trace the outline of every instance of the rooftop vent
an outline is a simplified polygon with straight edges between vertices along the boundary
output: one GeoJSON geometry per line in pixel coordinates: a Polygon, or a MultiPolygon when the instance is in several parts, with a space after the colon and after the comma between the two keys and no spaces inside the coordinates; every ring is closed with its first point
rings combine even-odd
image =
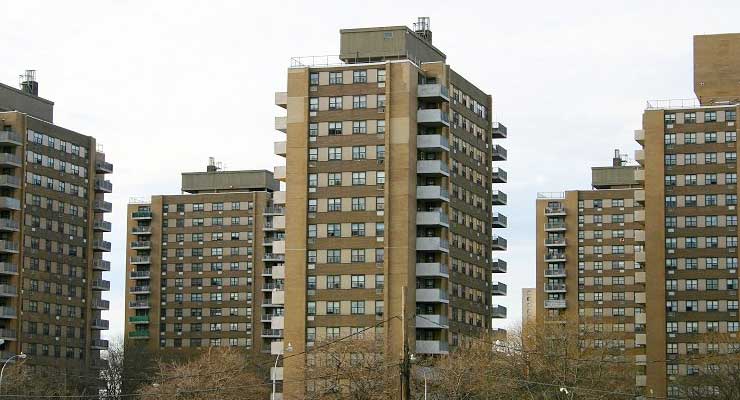
{"type": "Polygon", "coordinates": [[[214,157],[209,157],[209,159],[207,167],[207,172],[216,172],[222,169],[222,163],[220,162],[216,162],[214,157]]]}
{"type": "Polygon", "coordinates": [[[416,34],[421,38],[430,43],[432,43],[432,33],[430,25],[430,17],[418,17],[417,22],[413,24],[413,28],[416,34]]]}
{"type": "Polygon", "coordinates": [[[20,82],[20,87],[22,91],[35,96],[38,96],[38,83],[36,80],[36,70],[27,70],[19,76],[20,82]]]}

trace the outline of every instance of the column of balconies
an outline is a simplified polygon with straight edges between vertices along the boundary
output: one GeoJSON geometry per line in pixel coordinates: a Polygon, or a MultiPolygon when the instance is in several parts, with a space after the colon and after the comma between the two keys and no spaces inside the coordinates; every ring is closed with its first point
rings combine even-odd
{"type": "Polygon", "coordinates": [[[18,317],[17,310],[19,299],[19,249],[20,237],[19,233],[21,201],[20,202],[21,173],[20,168],[22,164],[20,155],[22,139],[18,134],[12,131],[1,131],[0,136],[0,166],[4,170],[0,176],[0,213],[2,217],[0,221],[0,338],[6,342],[4,350],[16,352],[21,349],[14,350],[17,338],[15,330],[15,321],[18,317]]]}
{"type": "Polygon", "coordinates": [[[261,293],[262,301],[260,313],[262,352],[276,355],[282,353],[282,347],[284,327],[285,269],[285,223],[284,192],[276,192],[273,196],[269,206],[264,209],[262,213],[264,218],[262,237],[263,248],[261,293]]]}
{"type": "MultiPolygon", "coordinates": [[[[492,189],[491,206],[502,206],[507,204],[507,196],[504,192],[495,189],[496,184],[507,183],[507,175],[506,171],[500,168],[492,166],[492,172],[491,179],[492,189]]],[[[498,212],[492,212],[492,251],[505,251],[507,247],[506,239],[496,234],[495,230],[509,227],[508,226],[507,216],[498,212]]],[[[508,137],[507,127],[499,122],[493,122],[491,129],[491,135],[494,142],[508,137]]],[[[495,144],[492,149],[492,162],[507,161],[507,150],[502,146],[495,144]]],[[[491,318],[506,318],[507,314],[507,310],[505,306],[493,304],[491,318]]],[[[494,282],[492,286],[491,296],[506,296],[506,284],[494,282]]],[[[497,258],[493,260],[492,273],[506,273],[506,261],[497,258]]]]}
{"type": "MultiPolygon", "coordinates": [[[[112,210],[110,203],[105,202],[105,193],[112,193],[112,183],[106,179],[106,174],[113,174],[113,165],[105,159],[105,155],[100,148],[94,154],[94,175],[93,190],[94,194],[92,214],[92,241],[93,255],[92,259],[93,273],[90,283],[93,293],[91,319],[91,327],[93,331],[90,336],[91,350],[107,350],[109,342],[101,339],[101,332],[109,328],[109,321],[102,319],[102,310],[108,307],[103,299],[103,293],[110,290],[110,281],[104,279],[103,273],[110,270],[110,263],[103,259],[103,254],[111,251],[111,243],[104,240],[104,234],[112,231],[112,224],[105,220],[105,214],[112,210]]],[[[91,361],[91,365],[100,360],[95,356],[91,361]]]]}
{"type": "Polygon", "coordinates": [[[132,226],[128,237],[134,239],[128,242],[128,248],[135,251],[135,255],[131,256],[128,261],[128,294],[132,296],[128,306],[131,311],[127,322],[130,326],[128,330],[128,338],[132,340],[150,340],[150,325],[151,320],[150,313],[152,300],[151,295],[151,281],[152,273],[151,269],[152,255],[152,227],[153,213],[149,204],[138,204],[131,213],[130,218],[136,225],[132,226]]]}
{"type": "Polygon", "coordinates": [[[565,266],[566,260],[566,250],[567,244],[565,232],[566,232],[565,219],[567,212],[560,197],[549,202],[543,211],[547,222],[544,227],[545,235],[545,244],[546,251],[544,257],[544,261],[546,266],[544,272],[544,289],[545,296],[544,307],[547,309],[560,309],[566,307],[566,270],[565,266]]]}

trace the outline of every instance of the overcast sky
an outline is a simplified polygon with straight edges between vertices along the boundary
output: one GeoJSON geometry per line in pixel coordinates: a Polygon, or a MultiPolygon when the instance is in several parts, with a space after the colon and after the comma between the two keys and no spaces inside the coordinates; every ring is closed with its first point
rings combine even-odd
{"type": "Polygon", "coordinates": [[[640,127],[642,110],[647,99],[692,98],[692,34],[738,32],[739,1],[619,1],[524,1],[410,2],[375,0],[371,2],[329,1],[254,2],[240,1],[1,1],[4,9],[0,47],[3,51],[0,81],[15,86],[23,69],[37,69],[41,96],[55,101],[55,124],[98,138],[114,167],[111,221],[115,229],[105,237],[114,244],[107,257],[114,267],[104,277],[112,281],[109,337],[117,337],[124,331],[125,206],[129,198],[179,192],[180,171],[204,170],[208,156],[214,156],[228,169],[269,169],[285,160],[272,155],[272,143],[285,137],[273,129],[273,117],[285,113],[273,104],[273,92],[286,90],[286,71],[292,56],[339,54],[339,28],[412,24],[418,16],[430,16],[435,45],[446,53],[452,67],[494,97],[494,118],[509,127],[509,138],[499,143],[508,149],[509,161],[499,165],[508,171],[509,183],[499,187],[509,195],[509,205],[499,210],[508,216],[510,228],[499,233],[508,239],[509,252],[499,255],[508,261],[509,273],[498,278],[507,284],[509,295],[499,302],[509,308],[509,319],[498,324],[504,327],[521,319],[521,288],[535,285],[534,208],[536,192],[589,188],[591,165],[609,165],[614,148],[634,154],[633,130],[640,127]]]}

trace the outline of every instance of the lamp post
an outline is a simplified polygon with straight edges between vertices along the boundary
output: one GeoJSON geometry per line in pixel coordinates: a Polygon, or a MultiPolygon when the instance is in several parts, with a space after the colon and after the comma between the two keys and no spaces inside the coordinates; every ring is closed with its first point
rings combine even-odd
{"type": "MultiPolygon", "coordinates": [[[[275,400],[276,390],[276,371],[280,356],[284,354],[279,352],[276,356],[274,367],[272,371],[272,391],[271,400],[275,400]]],[[[291,343],[289,342],[287,346],[284,351],[287,352],[292,352],[293,350],[291,343]]]]}
{"type": "Polygon", "coordinates": [[[15,358],[19,359],[20,360],[25,360],[27,357],[27,355],[21,352],[21,353],[8,358],[4,363],[2,368],[0,370],[0,392],[1,394],[2,381],[4,370],[6,366],[9,362],[15,358]]]}

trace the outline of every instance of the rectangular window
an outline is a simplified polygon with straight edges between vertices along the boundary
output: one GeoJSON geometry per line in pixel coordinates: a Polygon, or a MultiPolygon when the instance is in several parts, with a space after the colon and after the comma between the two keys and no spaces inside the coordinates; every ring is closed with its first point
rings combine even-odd
{"type": "Polygon", "coordinates": [[[385,132],[385,120],[377,120],[377,127],[376,132],[379,134],[384,134],[385,132]]]}
{"type": "Polygon", "coordinates": [[[352,124],[352,133],[355,134],[366,134],[367,132],[367,121],[353,121],[352,124]]]}
{"type": "Polygon", "coordinates": [[[366,199],[363,197],[354,197],[356,198],[352,198],[352,211],[365,211],[366,207],[366,199]]]}
{"type": "Polygon", "coordinates": [[[366,159],[366,146],[353,146],[352,149],[352,159],[355,160],[362,160],[366,159]]]}
{"type": "Polygon", "coordinates": [[[685,133],[684,136],[684,144],[696,144],[696,133],[685,133]]]}
{"type": "Polygon", "coordinates": [[[715,132],[708,132],[704,133],[704,142],[707,143],[716,143],[717,141],[717,133],[715,132]]]}
{"type": "Polygon", "coordinates": [[[327,237],[341,237],[341,224],[337,223],[331,223],[327,224],[327,237]]]}
{"type": "Polygon", "coordinates": [[[328,160],[341,160],[342,158],[342,148],[340,147],[330,147],[328,150],[328,160]]]}
{"type": "Polygon", "coordinates": [[[357,96],[353,96],[353,109],[363,109],[367,108],[367,96],[365,95],[355,95],[357,96]]]}
{"type": "Polygon", "coordinates": [[[353,72],[353,83],[366,83],[367,81],[367,71],[365,70],[356,70],[354,71],[353,72]]]}
{"type": "Polygon", "coordinates": [[[311,72],[309,76],[309,83],[311,86],[315,86],[319,84],[319,73],[317,72],[311,72]]]}
{"type": "Polygon", "coordinates": [[[332,212],[341,211],[342,207],[342,199],[340,198],[329,198],[328,201],[327,211],[332,212]]]}
{"type": "Polygon", "coordinates": [[[342,135],[342,122],[329,122],[328,125],[328,135],[332,136],[335,135],[342,135]]]}
{"type": "Polygon", "coordinates": [[[328,176],[328,185],[331,186],[341,186],[342,182],[342,178],[341,180],[342,174],[340,173],[329,173],[328,176]]]}
{"type": "Polygon", "coordinates": [[[352,175],[352,184],[353,186],[364,185],[366,184],[366,172],[353,172],[352,175]]]}
{"type": "Polygon", "coordinates": [[[333,97],[329,97],[329,107],[328,105],[329,110],[341,110],[342,108],[342,97],[340,96],[331,96],[333,97]]]}
{"type": "Polygon", "coordinates": [[[360,315],[365,314],[365,301],[351,301],[351,314],[356,315],[360,315]]]}
{"type": "Polygon", "coordinates": [[[342,72],[329,72],[329,84],[332,85],[338,85],[343,83],[343,76],[342,72]]]}
{"type": "Polygon", "coordinates": [[[341,250],[337,249],[331,249],[327,250],[327,263],[341,263],[341,250]]]}
{"type": "Polygon", "coordinates": [[[716,113],[716,111],[706,111],[704,114],[704,122],[716,122],[717,118],[716,113]]]}

